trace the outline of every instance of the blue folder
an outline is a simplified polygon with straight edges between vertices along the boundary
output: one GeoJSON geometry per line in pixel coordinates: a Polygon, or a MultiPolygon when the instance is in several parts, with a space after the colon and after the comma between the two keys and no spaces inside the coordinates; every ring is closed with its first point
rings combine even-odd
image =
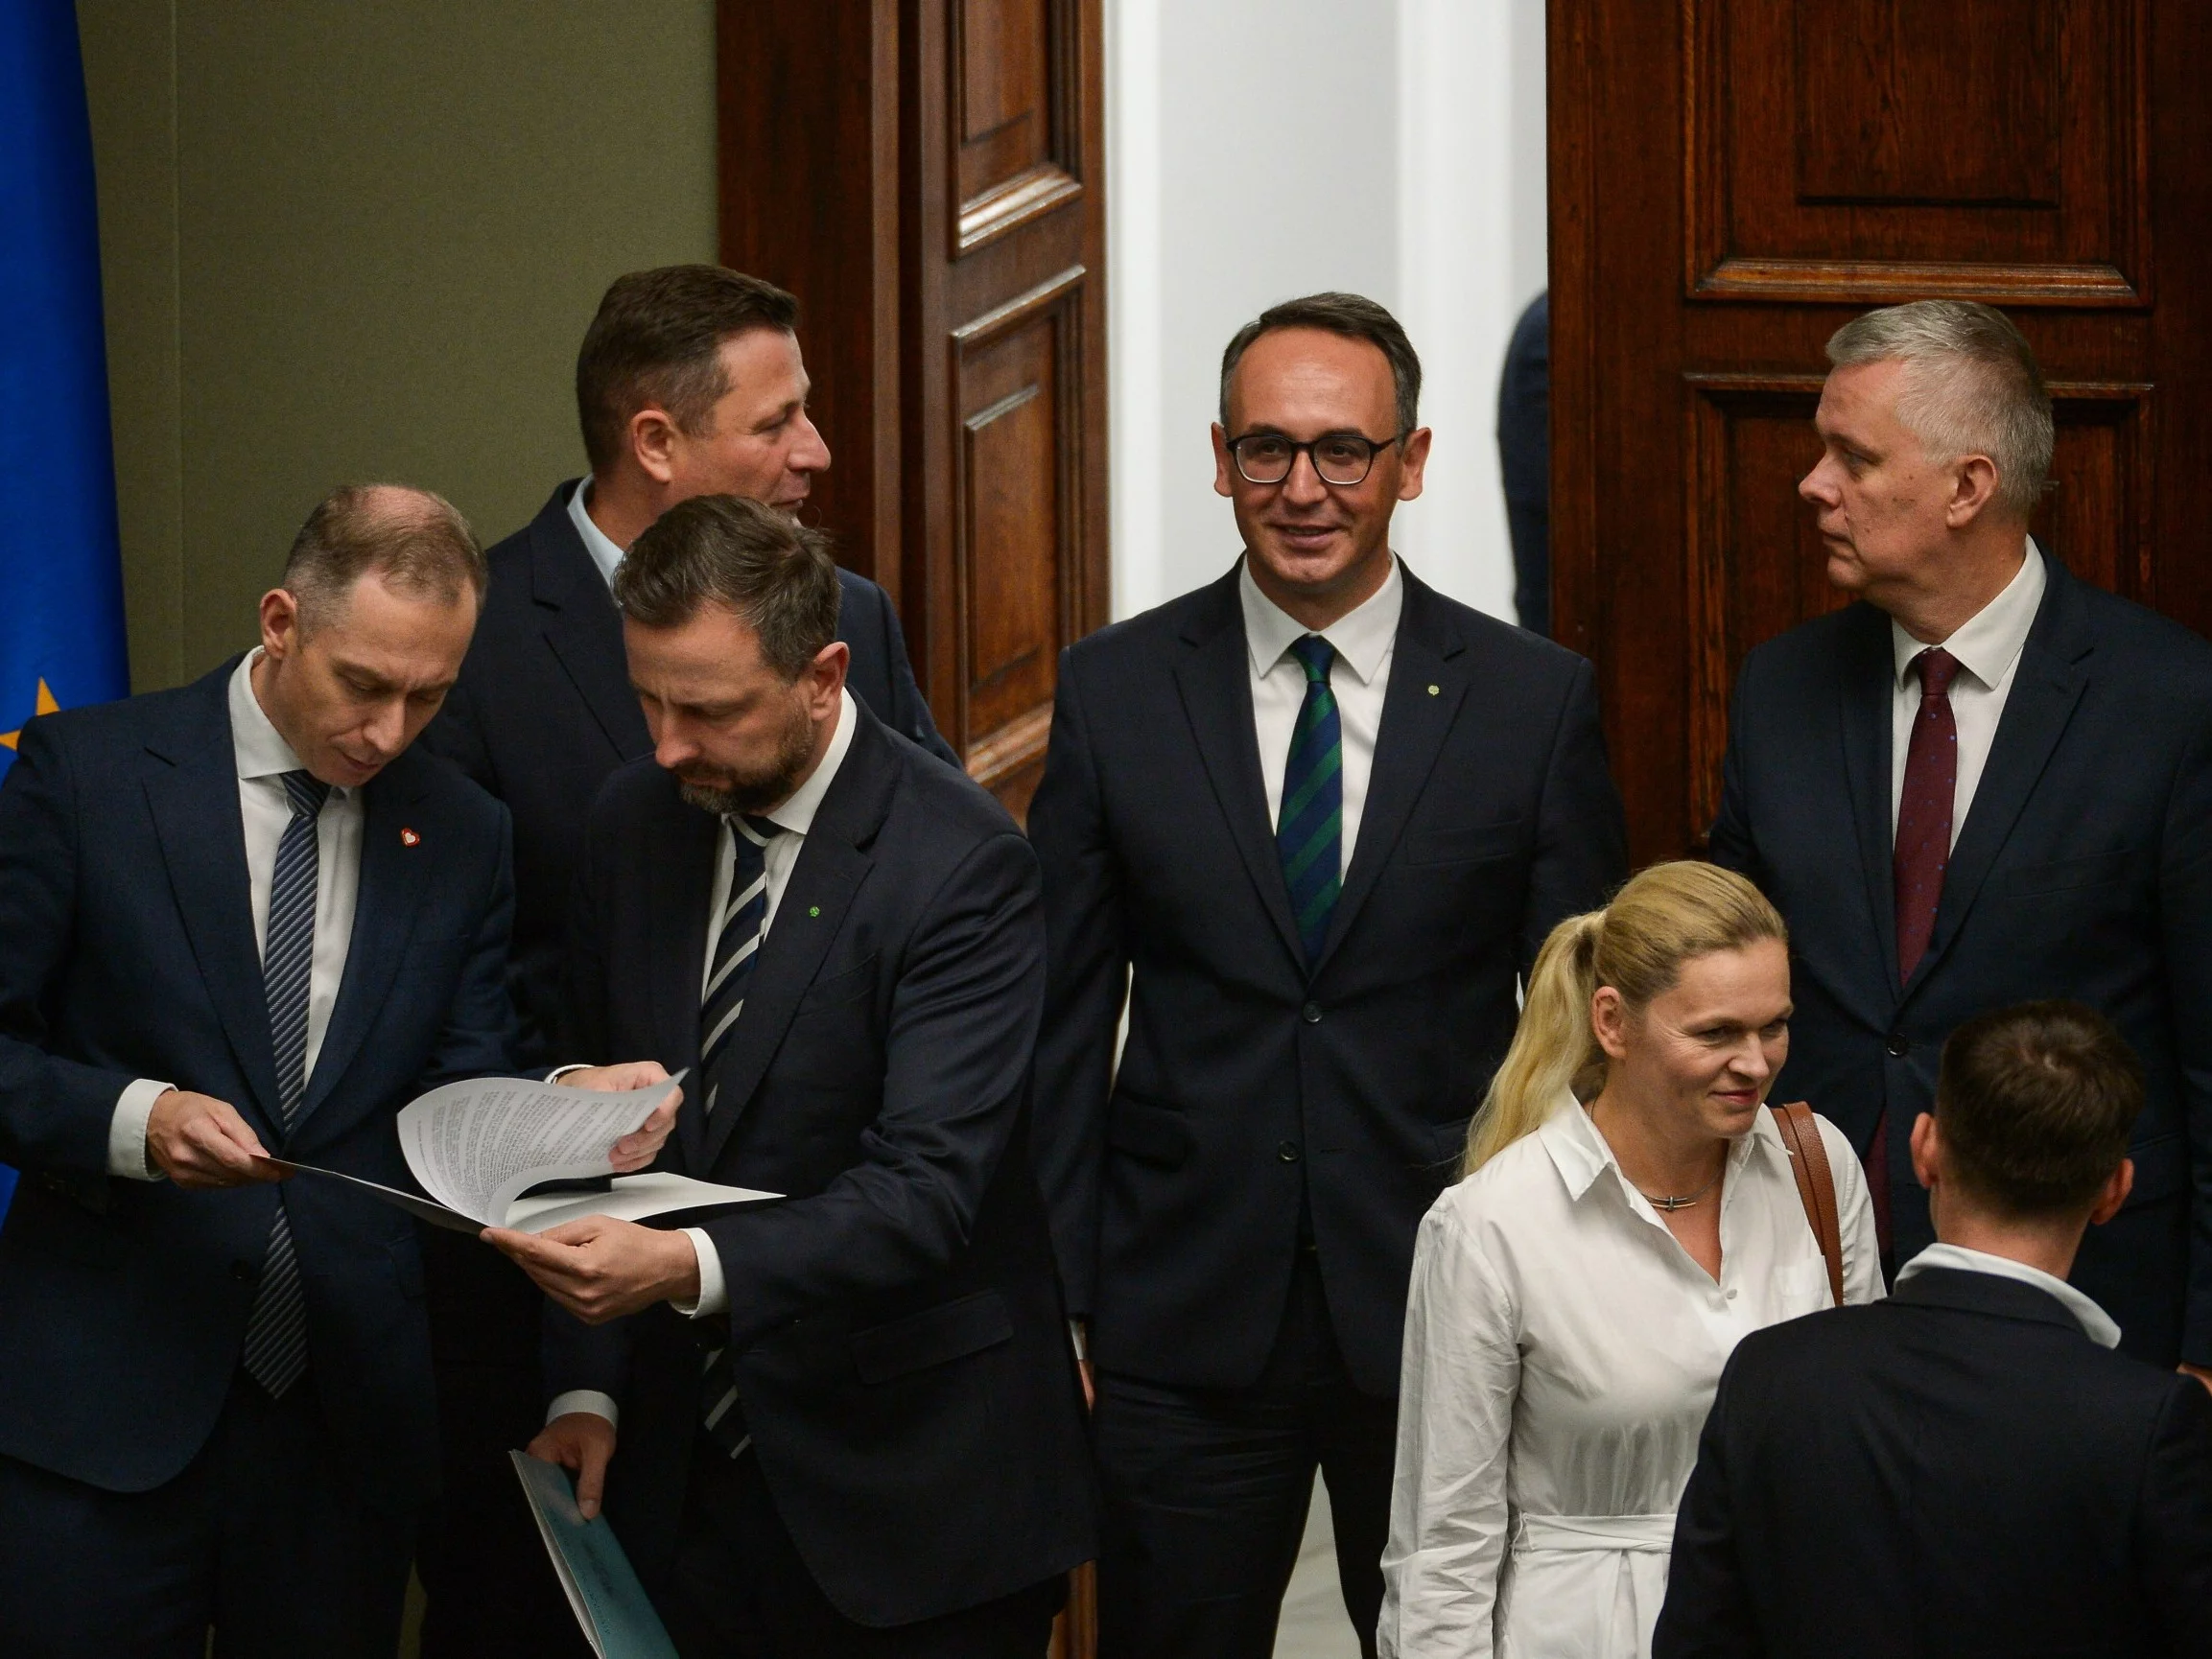
{"type": "Polygon", "coordinates": [[[603,1514],[586,1521],[579,1512],[568,1473],[559,1466],[515,1450],[510,1456],[551,1557],[582,1631],[600,1659],[680,1659],[603,1514]]]}

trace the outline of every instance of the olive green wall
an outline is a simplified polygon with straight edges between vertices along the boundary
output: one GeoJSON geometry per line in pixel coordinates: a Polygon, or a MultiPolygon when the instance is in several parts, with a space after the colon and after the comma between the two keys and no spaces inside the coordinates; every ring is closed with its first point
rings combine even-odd
{"type": "Polygon", "coordinates": [[[570,381],[577,343],[606,281],[625,269],[716,256],[714,0],[78,0],[99,181],[111,393],[133,685],[143,690],[194,676],[254,638],[254,608],[310,506],[336,482],[383,479],[429,486],[452,498],[489,543],[527,521],[558,479],[582,470],[570,381]]]}

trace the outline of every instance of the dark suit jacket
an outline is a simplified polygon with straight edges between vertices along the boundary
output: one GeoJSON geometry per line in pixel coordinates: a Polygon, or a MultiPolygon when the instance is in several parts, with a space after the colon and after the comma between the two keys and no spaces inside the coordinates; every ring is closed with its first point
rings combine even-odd
{"type": "MultiPolygon", "coordinates": [[[[547,1392],[592,1387],[615,1395],[624,1409],[608,1512],[648,1588],[662,1585],[672,1561],[699,1402],[701,1345],[731,1343],[743,1408],[768,1490],[810,1572],[841,1613],[867,1625],[899,1624],[975,1605],[1052,1577],[1095,1553],[1079,1388],[1025,1144],[1027,1073],[1042,991],[1043,936],[1034,856],[1005,813],[983,790],[861,712],[852,746],[819,807],[764,945],[721,1072],[712,1124],[687,1097],[663,1167],[789,1197],[707,1221],[729,1285],[728,1316],[692,1322],[664,1306],[593,1331],[554,1313],[548,1325],[547,1392]]],[[[675,1068],[694,1064],[718,820],[682,803],[672,779],[647,759],[617,772],[592,811],[577,914],[572,1041],[576,1053],[637,1052],[675,1068]]]]}
{"type": "MultiPolygon", "coordinates": [[[[210,1193],[107,1177],[106,1138],[118,1095],[134,1078],[157,1078],[231,1102],[272,1152],[402,1187],[410,1186],[392,1117],[421,1088],[507,1068],[512,1022],[502,976],[512,905],[506,810],[434,759],[408,752],[367,786],[357,915],[341,989],[294,1131],[284,1133],[251,909],[226,689],[229,665],[185,688],[45,716],[27,727],[0,801],[0,1157],[26,1171],[0,1242],[0,1453],[110,1491],[145,1491],[176,1476],[205,1441],[232,1384],[279,1194],[271,1185],[210,1193]]],[[[352,1472],[374,1502],[400,1511],[430,1496],[435,1482],[436,1445],[416,1232],[409,1216],[334,1182],[297,1177],[282,1188],[307,1302],[311,1387],[352,1472]]]]}
{"type": "Polygon", "coordinates": [[[1933,1270],[1906,1280],[1887,1301],[1813,1315],[1748,1336],[1726,1367],[1678,1521],[1667,1599],[1653,1648],[1663,1659],[1783,1659],[2065,1655],[2067,1659],[2212,1654],[2212,1401],[2199,1383],[2097,1347],[2056,1298],[2034,1286],[1980,1273],[1933,1270]]]}
{"type": "Polygon", "coordinates": [[[1046,1021],[1038,1051],[1038,1157],[1071,1305],[1091,1320],[1092,1357],[1103,1367],[1178,1386],[1242,1387],[1257,1381],[1277,1335],[1291,1278],[1305,1193],[1337,1341],[1360,1389],[1394,1397],[1414,1237],[1420,1217],[1455,1174],[1469,1121],[1517,1023],[1516,978],[1561,918],[1599,904],[1625,871],[1623,815],[1605,765],[1592,670],[1580,657],[1441,596],[1410,573],[1363,817],[1327,945],[1309,973],[1293,925],[1260,774],[1235,569],[1212,585],[1079,643],[1063,653],[1048,759],[1028,824],[1044,871],[1049,950],[1046,1021]],[[1128,984],[1128,1039],[1116,1074],[1114,1041],[1128,984]]]}
{"type": "MultiPolygon", "coordinates": [[[[585,815],[600,785],[618,766],[651,750],[647,725],[628,679],[620,615],[567,510],[576,480],[561,483],[530,525],[490,549],[491,587],[459,682],[422,740],[507,805],[513,814],[517,909],[509,978],[522,1022],[521,1057],[531,1063],[557,1062],[548,1043],[559,1013],[563,935],[582,844],[585,815]]],[[[956,758],[939,736],[911,672],[899,621],[881,587],[840,570],[843,590],[838,629],[853,653],[847,683],[864,705],[897,730],[957,765],[956,758]]]]}
{"type": "Polygon", "coordinates": [[[2143,1060],[2148,1101],[2132,1135],[2135,1193],[2116,1221],[2089,1232],[2073,1278],[2122,1325],[2126,1350],[2156,1364],[2212,1363],[2212,646],[2174,622],[2077,581],[2047,558],[2049,585],[2021,657],[1989,757],[1948,868],[1932,941],[1911,981],[1899,988],[1895,967],[1891,805],[1893,658],[1889,617],[1864,603],[1812,621],[1753,651],[1737,678],[1713,858],[1756,879],[1789,920],[1794,959],[1792,1046],[1777,1098],[1806,1098],[1866,1152],[1885,1108],[1894,1243],[1900,1260],[1933,1241],[1924,1195],[1912,1175],[1907,1141],[1915,1117],[1931,1105],[1941,1042],[1965,1018],[2022,1000],[2068,995],[2102,1009],[2143,1060]]]}

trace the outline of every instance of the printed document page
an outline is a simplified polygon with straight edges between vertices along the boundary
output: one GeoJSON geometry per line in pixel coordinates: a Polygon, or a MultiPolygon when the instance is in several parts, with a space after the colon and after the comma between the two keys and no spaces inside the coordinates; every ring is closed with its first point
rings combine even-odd
{"type": "Polygon", "coordinates": [[[513,1078],[486,1078],[446,1085],[420,1097],[398,1112],[400,1145],[410,1168],[431,1195],[448,1207],[487,1226],[506,1226],[509,1205],[525,1188],[549,1181],[608,1177],[608,1156],[615,1142],[641,1127],[653,1110],[680,1084],[677,1078],[638,1091],[600,1091],[513,1078]]]}

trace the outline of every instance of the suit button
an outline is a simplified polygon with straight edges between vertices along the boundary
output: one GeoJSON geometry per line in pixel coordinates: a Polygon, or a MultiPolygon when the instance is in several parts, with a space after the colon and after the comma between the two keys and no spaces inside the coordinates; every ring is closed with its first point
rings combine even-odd
{"type": "Polygon", "coordinates": [[[1322,1018],[1322,1011],[1318,1003],[1308,1002],[1302,1007],[1301,1016],[1306,1024],[1318,1023],[1322,1018]]]}
{"type": "Polygon", "coordinates": [[[1277,1150],[1279,1158],[1285,1163],[1297,1163],[1301,1157],[1301,1150],[1298,1143],[1286,1140],[1280,1143],[1277,1150]]]}
{"type": "Polygon", "coordinates": [[[1911,1043],[1902,1032],[1893,1032],[1888,1038],[1886,1045],[1887,1053],[1894,1058],[1904,1058],[1910,1053],[1911,1043]]]}
{"type": "Polygon", "coordinates": [[[258,1276],[254,1264],[243,1259],[233,1261],[228,1268],[228,1273],[231,1279],[240,1283],[253,1282],[258,1276]]]}

